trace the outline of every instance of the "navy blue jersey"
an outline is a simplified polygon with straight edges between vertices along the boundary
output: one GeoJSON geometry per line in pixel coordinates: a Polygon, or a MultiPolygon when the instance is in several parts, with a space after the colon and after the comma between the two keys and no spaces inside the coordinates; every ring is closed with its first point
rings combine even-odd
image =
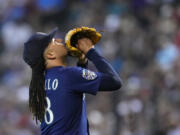
{"type": "Polygon", "coordinates": [[[60,67],[56,67],[46,70],[45,81],[46,103],[46,108],[45,117],[41,124],[41,135],[88,135],[88,124],[87,119],[86,112],[85,93],[87,93],[95,95],[98,91],[101,79],[101,73],[97,72],[93,72],[89,70],[83,68],[77,67],[66,67],[58,66],[60,67]]]}

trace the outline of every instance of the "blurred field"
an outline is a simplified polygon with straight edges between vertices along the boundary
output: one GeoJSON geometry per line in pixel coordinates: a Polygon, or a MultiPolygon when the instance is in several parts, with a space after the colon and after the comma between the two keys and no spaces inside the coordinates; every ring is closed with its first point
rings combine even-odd
{"type": "MultiPolygon", "coordinates": [[[[47,32],[56,26],[60,27],[57,36],[63,39],[68,30],[78,26],[87,26],[94,27],[98,30],[104,30],[103,37],[96,47],[101,54],[107,58],[119,73],[123,81],[123,88],[119,91],[112,93],[100,93],[96,96],[87,96],[87,109],[91,130],[91,135],[180,135],[180,49],[180,0],[97,0],[10,0],[0,0],[0,98],[0,135],[39,135],[39,127],[36,126],[28,109],[28,88],[31,71],[29,67],[23,62],[22,57],[23,44],[31,34],[37,31],[47,32]]],[[[69,57],[69,65],[75,65],[75,60],[69,57]]],[[[94,66],[90,63],[90,67],[93,71],[94,66]]]]}

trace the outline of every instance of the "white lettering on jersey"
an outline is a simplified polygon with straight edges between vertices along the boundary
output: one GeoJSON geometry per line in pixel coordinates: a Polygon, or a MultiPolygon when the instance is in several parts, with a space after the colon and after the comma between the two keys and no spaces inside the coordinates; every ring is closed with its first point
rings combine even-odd
{"type": "Polygon", "coordinates": [[[85,100],[85,96],[86,97],[84,92],[83,95],[83,100],[85,100]]]}
{"type": "Polygon", "coordinates": [[[54,90],[54,92],[57,88],[59,84],[59,83],[58,79],[50,80],[52,79],[46,79],[45,82],[45,90],[54,90]]]}
{"type": "Polygon", "coordinates": [[[55,90],[57,89],[58,85],[58,79],[54,79],[52,85],[52,89],[55,90]]]}

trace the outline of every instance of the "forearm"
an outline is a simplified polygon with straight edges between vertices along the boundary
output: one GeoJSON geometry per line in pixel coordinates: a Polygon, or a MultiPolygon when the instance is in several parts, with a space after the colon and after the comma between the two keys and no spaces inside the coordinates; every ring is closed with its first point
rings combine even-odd
{"type": "Polygon", "coordinates": [[[121,84],[121,80],[118,74],[113,68],[106,60],[106,59],[99,54],[96,50],[92,48],[93,49],[90,49],[86,55],[86,57],[90,60],[91,60],[98,70],[98,71],[102,73],[102,80],[100,86],[100,92],[101,90],[104,91],[108,91],[115,90],[121,87],[122,83],[121,84]]]}
{"type": "Polygon", "coordinates": [[[104,74],[105,73],[102,73],[101,82],[100,81],[99,91],[112,91],[120,89],[122,85],[121,80],[119,80],[119,78],[104,74]]]}

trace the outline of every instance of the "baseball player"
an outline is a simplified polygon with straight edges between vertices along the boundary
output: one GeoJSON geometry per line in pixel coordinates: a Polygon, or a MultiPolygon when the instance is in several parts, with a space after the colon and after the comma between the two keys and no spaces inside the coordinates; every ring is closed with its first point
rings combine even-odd
{"type": "Polygon", "coordinates": [[[76,47],[82,52],[85,57],[79,61],[79,65],[83,67],[66,67],[66,57],[68,56],[68,52],[66,48],[61,39],[55,39],[54,36],[57,30],[56,28],[48,34],[44,33],[36,33],[30,37],[28,41],[24,44],[24,48],[23,57],[25,62],[31,67],[32,71],[32,75],[30,84],[29,89],[29,107],[36,121],[40,121],[41,135],[89,135],[89,128],[86,113],[85,93],[90,94],[96,95],[97,91],[112,91],[120,89],[121,85],[121,80],[118,74],[112,67],[94,48],[92,41],[88,38],[82,38],[78,40],[76,47]],[[87,59],[93,62],[99,72],[94,72],[86,69],[87,63],[87,59]]]}

